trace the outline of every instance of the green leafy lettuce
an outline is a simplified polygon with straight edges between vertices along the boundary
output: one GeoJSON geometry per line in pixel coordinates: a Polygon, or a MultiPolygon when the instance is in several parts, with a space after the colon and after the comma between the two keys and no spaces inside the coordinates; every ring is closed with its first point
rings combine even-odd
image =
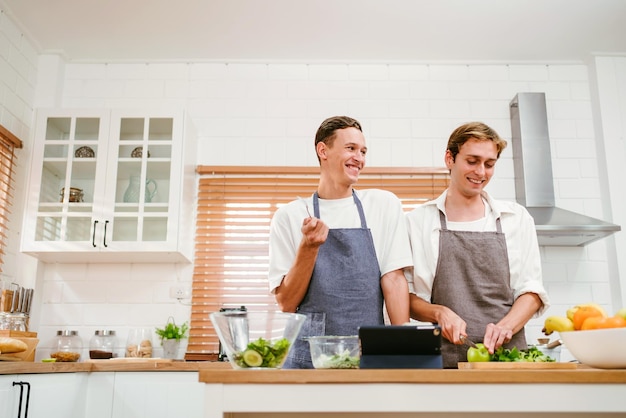
{"type": "Polygon", "coordinates": [[[542,352],[536,347],[530,347],[524,350],[520,350],[515,347],[511,349],[508,349],[500,346],[491,356],[490,361],[505,362],[555,362],[555,360],[542,352]]]}
{"type": "Polygon", "coordinates": [[[290,344],[288,340],[284,338],[279,339],[272,343],[264,338],[260,338],[247,344],[246,350],[234,354],[234,360],[241,368],[246,368],[251,367],[243,360],[243,353],[248,350],[253,350],[257,352],[262,356],[263,360],[262,364],[257,367],[268,368],[276,368],[281,365],[289,350],[290,344]]]}

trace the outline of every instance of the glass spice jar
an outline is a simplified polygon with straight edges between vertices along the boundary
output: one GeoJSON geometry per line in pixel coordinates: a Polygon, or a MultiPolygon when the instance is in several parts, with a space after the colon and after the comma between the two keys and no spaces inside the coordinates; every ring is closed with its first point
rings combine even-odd
{"type": "Polygon", "coordinates": [[[110,359],[115,357],[114,351],[116,346],[116,332],[113,330],[96,330],[90,340],[89,347],[89,355],[90,359],[110,359]]]}
{"type": "Polygon", "coordinates": [[[10,320],[8,316],[8,313],[2,312],[0,312],[0,330],[10,330],[10,320]]]}
{"type": "Polygon", "coordinates": [[[136,328],[129,331],[126,348],[125,357],[147,358],[151,358],[153,354],[152,337],[152,328],[136,328]]]}
{"type": "Polygon", "coordinates": [[[25,313],[7,313],[8,327],[7,329],[14,331],[28,331],[27,320],[29,319],[25,313]]]}
{"type": "Polygon", "coordinates": [[[56,338],[56,350],[51,353],[50,357],[55,358],[57,362],[75,362],[79,361],[83,347],[82,340],[78,334],[78,331],[72,330],[58,330],[56,338]]]}

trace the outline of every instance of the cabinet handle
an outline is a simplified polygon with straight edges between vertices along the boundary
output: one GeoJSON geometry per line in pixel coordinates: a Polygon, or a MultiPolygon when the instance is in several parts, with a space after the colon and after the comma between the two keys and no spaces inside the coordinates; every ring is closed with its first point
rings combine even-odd
{"type": "Polygon", "coordinates": [[[105,221],[104,232],[104,236],[103,243],[104,247],[108,247],[106,240],[107,226],[109,222],[108,220],[105,221]]]}
{"type": "Polygon", "coordinates": [[[28,418],[28,412],[30,393],[30,383],[26,382],[13,382],[12,386],[20,386],[20,394],[18,410],[18,417],[16,418],[21,418],[22,405],[23,397],[23,386],[25,385],[27,386],[27,390],[25,408],[24,418],[28,418]]]}
{"type": "Polygon", "coordinates": [[[96,246],[95,241],[96,230],[96,226],[98,222],[98,220],[94,220],[93,230],[92,241],[92,245],[95,249],[96,246]]]}

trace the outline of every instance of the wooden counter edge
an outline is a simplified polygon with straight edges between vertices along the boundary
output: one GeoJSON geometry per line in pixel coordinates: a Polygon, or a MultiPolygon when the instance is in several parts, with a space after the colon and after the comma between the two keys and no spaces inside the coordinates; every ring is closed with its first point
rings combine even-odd
{"type": "Polygon", "coordinates": [[[154,361],[122,362],[101,360],[99,361],[91,361],[71,363],[56,362],[52,363],[34,362],[0,362],[0,375],[15,374],[34,374],[57,373],[90,372],[121,372],[150,371],[173,372],[182,371],[195,372],[205,369],[219,369],[232,368],[229,363],[219,362],[197,362],[175,361],[166,362],[155,360],[154,361]]]}
{"type": "Polygon", "coordinates": [[[359,370],[241,370],[205,369],[199,370],[199,381],[205,383],[244,384],[290,384],[323,383],[333,384],[386,383],[438,383],[442,384],[459,383],[477,384],[502,383],[527,383],[531,384],[548,383],[626,383],[626,370],[609,370],[585,368],[586,369],[542,370],[451,370],[404,369],[384,370],[377,369],[359,370]]]}
{"type": "Polygon", "coordinates": [[[15,374],[65,373],[86,372],[91,371],[91,364],[78,362],[77,363],[67,362],[41,363],[29,362],[2,362],[0,365],[0,375],[15,374]]]}

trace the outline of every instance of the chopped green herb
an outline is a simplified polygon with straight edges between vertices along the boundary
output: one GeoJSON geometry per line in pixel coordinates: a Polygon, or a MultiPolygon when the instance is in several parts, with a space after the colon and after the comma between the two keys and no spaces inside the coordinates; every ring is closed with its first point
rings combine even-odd
{"type": "Polygon", "coordinates": [[[500,346],[492,355],[490,361],[505,362],[555,362],[555,359],[546,355],[537,348],[535,347],[530,347],[524,350],[520,350],[515,347],[508,349],[500,346]]]}
{"type": "Polygon", "coordinates": [[[346,350],[342,353],[329,356],[322,354],[317,358],[313,360],[314,366],[319,369],[352,369],[359,368],[360,362],[359,356],[351,356],[349,350],[346,350]]]}

